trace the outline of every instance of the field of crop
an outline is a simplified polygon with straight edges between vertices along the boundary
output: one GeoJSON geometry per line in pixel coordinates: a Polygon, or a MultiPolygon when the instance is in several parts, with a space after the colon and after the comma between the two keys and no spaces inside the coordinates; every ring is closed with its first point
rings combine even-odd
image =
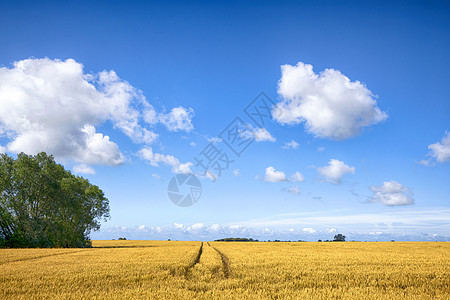
{"type": "Polygon", "coordinates": [[[93,241],[94,248],[86,249],[0,249],[0,299],[126,299],[135,298],[174,299],[297,299],[302,298],[325,299],[450,299],[450,244],[434,242],[377,242],[313,243],[297,242],[293,243],[197,242],[153,241],[93,241]]]}

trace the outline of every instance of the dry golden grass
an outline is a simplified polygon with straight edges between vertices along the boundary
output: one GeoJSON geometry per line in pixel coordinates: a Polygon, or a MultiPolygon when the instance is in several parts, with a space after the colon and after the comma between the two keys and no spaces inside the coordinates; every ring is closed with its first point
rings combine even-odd
{"type": "Polygon", "coordinates": [[[450,299],[450,243],[353,243],[288,243],[200,242],[136,241],[94,241],[94,249],[0,249],[0,299],[172,299],[361,299],[450,299]]]}

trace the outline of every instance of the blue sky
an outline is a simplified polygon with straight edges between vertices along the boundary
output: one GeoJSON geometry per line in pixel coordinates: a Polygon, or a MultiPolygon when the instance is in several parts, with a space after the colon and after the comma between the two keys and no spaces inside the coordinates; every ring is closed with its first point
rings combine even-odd
{"type": "MultiPolygon", "coordinates": [[[[166,2],[47,2],[0,1],[0,150],[8,153],[45,151],[55,154],[58,161],[101,187],[110,201],[112,218],[92,238],[116,238],[120,236],[143,239],[209,239],[232,236],[243,236],[270,239],[312,240],[332,238],[335,232],[345,233],[349,239],[370,240],[448,240],[450,236],[450,118],[450,56],[450,5],[447,1],[404,2],[248,1],[166,2]],[[194,159],[237,115],[245,120],[244,108],[263,91],[283,113],[273,117],[261,128],[253,124],[251,130],[257,130],[256,139],[241,156],[232,158],[235,162],[214,182],[202,177],[203,194],[195,205],[184,208],[174,205],[167,197],[167,186],[174,173],[197,170],[194,159]],[[297,172],[302,175],[294,180],[290,177],[297,172]]],[[[228,150],[221,141],[213,145],[228,150]]]]}

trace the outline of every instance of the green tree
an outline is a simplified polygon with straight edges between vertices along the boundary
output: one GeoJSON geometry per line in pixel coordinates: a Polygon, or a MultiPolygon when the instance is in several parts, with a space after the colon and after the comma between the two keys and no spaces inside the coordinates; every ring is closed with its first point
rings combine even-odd
{"type": "Polygon", "coordinates": [[[346,236],[345,238],[345,236],[341,234],[338,234],[334,236],[334,240],[332,241],[345,241],[346,236]]]}
{"type": "Polygon", "coordinates": [[[0,246],[15,247],[85,247],[90,246],[89,233],[100,228],[100,221],[109,219],[109,202],[100,189],[82,177],[74,176],[61,165],[56,163],[53,157],[43,152],[33,156],[22,153],[14,159],[5,154],[0,154],[0,246]]]}

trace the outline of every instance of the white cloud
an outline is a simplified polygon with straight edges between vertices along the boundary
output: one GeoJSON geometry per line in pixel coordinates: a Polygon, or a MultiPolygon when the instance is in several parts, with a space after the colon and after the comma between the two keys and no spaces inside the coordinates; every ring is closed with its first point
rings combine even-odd
{"type": "Polygon", "coordinates": [[[323,167],[318,168],[318,172],[323,176],[324,176],[327,181],[334,184],[338,184],[342,182],[342,177],[346,174],[354,174],[355,172],[355,168],[347,165],[342,161],[337,160],[335,159],[331,159],[328,165],[323,167]]]}
{"type": "Polygon", "coordinates": [[[257,142],[264,142],[266,141],[275,142],[276,140],[267,129],[263,128],[255,128],[250,124],[241,124],[237,130],[239,134],[242,139],[253,139],[257,142]]]}
{"type": "Polygon", "coordinates": [[[191,147],[195,147],[196,145],[196,143],[192,141],[190,144],[191,147]]]}
{"type": "Polygon", "coordinates": [[[188,162],[179,164],[174,168],[173,172],[178,174],[181,173],[183,174],[192,173],[191,169],[190,168],[193,164],[191,162],[188,162]]]}
{"type": "MultiPolygon", "coordinates": [[[[169,131],[177,132],[178,131],[184,131],[189,132],[194,129],[192,122],[192,119],[194,115],[194,112],[192,108],[185,108],[181,106],[172,109],[169,113],[165,114],[164,113],[160,113],[157,118],[159,122],[166,126],[169,131]]],[[[149,123],[154,122],[156,117],[154,114],[150,113],[150,116],[146,119],[149,123]]]]}
{"type": "Polygon", "coordinates": [[[192,225],[188,227],[187,226],[187,231],[193,232],[197,232],[203,230],[205,228],[205,224],[201,223],[196,223],[192,225]]]}
{"type": "Polygon", "coordinates": [[[234,171],[233,169],[233,175],[237,177],[240,176],[241,176],[240,171],[239,169],[235,169],[234,171]]]}
{"type": "MultiPolygon", "coordinates": [[[[103,71],[96,74],[84,74],[83,65],[72,59],[63,60],[43,58],[45,59],[28,59],[15,62],[12,68],[0,68],[0,136],[6,136],[10,141],[6,146],[7,150],[14,153],[23,152],[33,154],[43,151],[53,154],[57,159],[72,159],[80,163],[92,165],[120,165],[126,161],[117,144],[106,135],[97,131],[98,127],[108,122],[116,129],[120,130],[134,142],[150,144],[158,137],[157,133],[141,125],[142,119],[151,125],[160,122],[173,131],[185,130],[190,131],[193,127],[192,122],[193,112],[191,108],[176,107],[166,114],[157,114],[139,90],[117,76],[114,71],[103,71]]],[[[180,173],[187,165],[180,164],[180,173]]]]}
{"type": "Polygon", "coordinates": [[[207,141],[214,144],[224,141],[223,140],[222,138],[215,137],[211,137],[213,138],[207,138],[207,141]]]}
{"type": "Polygon", "coordinates": [[[296,141],[292,140],[290,142],[286,142],[282,147],[284,149],[296,149],[300,146],[299,145],[296,141]]]}
{"type": "Polygon", "coordinates": [[[319,152],[324,152],[325,151],[325,147],[321,147],[323,146],[317,148],[318,153],[319,152]]]}
{"type": "Polygon", "coordinates": [[[292,175],[291,174],[290,181],[293,182],[303,182],[304,180],[304,176],[300,173],[297,171],[297,172],[292,175]]]}
{"type": "Polygon", "coordinates": [[[310,234],[313,234],[317,232],[315,229],[311,228],[303,228],[302,231],[310,234]]]}
{"type": "Polygon", "coordinates": [[[326,229],[326,232],[329,233],[335,233],[336,231],[336,229],[334,228],[330,228],[326,229]]]}
{"type": "Polygon", "coordinates": [[[378,187],[374,186],[369,186],[373,193],[372,200],[375,202],[379,202],[385,205],[390,206],[394,206],[409,205],[414,204],[414,199],[412,198],[413,194],[410,189],[395,181],[391,181],[387,182],[384,182],[382,186],[378,187]]]}
{"type": "Polygon", "coordinates": [[[297,195],[301,194],[301,192],[299,188],[297,187],[299,186],[291,186],[287,191],[290,193],[297,195]]]}
{"type": "Polygon", "coordinates": [[[376,101],[371,91],[358,81],[351,82],[350,79],[337,70],[327,69],[317,75],[313,70],[312,65],[299,62],[296,66],[286,65],[281,66],[282,76],[278,84],[278,93],[283,99],[274,109],[278,112],[272,116],[282,124],[296,124],[304,122],[307,130],[318,137],[341,140],[355,136],[365,127],[381,122],[387,118],[387,114],[379,109],[376,101]]]}
{"type": "Polygon", "coordinates": [[[73,167],[73,171],[76,173],[85,174],[95,174],[95,170],[87,165],[85,164],[78,164],[73,167]]]}
{"type": "Polygon", "coordinates": [[[151,124],[155,124],[159,122],[159,120],[157,116],[157,113],[152,106],[148,106],[144,111],[143,114],[143,118],[145,122],[151,124]]]}
{"type": "Polygon", "coordinates": [[[271,182],[276,182],[287,181],[287,179],[285,173],[281,171],[275,171],[275,169],[271,166],[270,166],[266,168],[265,173],[264,181],[271,182]]]}
{"type": "Polygon", "coordinates": [[[244,226],[237,224],[239,225],[231,225],[230,224],[229,229],[235,230],[236,229],[240,229],[244,226]]]}
{"type": "Polygon", "coordinates": [[[209,225],[209,226],[203,223],[195,223],[190,226],[178,223],[173,223],[173,227],[177,232],[181,232],[186,235],[196,235],[198,238],[198,235],[216,234],[219,233],[227,235],[239,234],[247,232],[247,228],[244,228],[241,224],[228,225],[228,226],[216,224],[209,225]]]}
{"type": "Polygon", "coordinates": [[[191,173],[190,167],[193,165],[191,162],[184,163],[180,163],[178,159],[171,155],[165,155],[158,153],[154,153],[151,147],[146,146],[137,152],[138,156],[143,159],[148,161],[153,167],[158,167],[160,163],[167,165],[172,167],[172,172],[177,174],[184,173],[191,173]]]}
{"type": "Polygon", "coordinates": [[[218,224],[211,224],[213,225],[209,226],[209,230],[215,232],[219,231],[221,228],[222,227],[218,224]]]}
{"type": "Polygon", "coordinates": [[[272,230],[268,228],[264,228],[262,231],[263,234],[267,234],[268,235],[269,234],[273,234],[273,231],[272,230]]]}
{"type": "Polygon", "coordinates": [[[209,180],[215,181],[217,180],[217,176],[209,170],[207,170],[205,176],[205,177],[211,179],[209,180]]]}
{"type": "Polygon", "coordinates": [[[392,230],[399,230],[399,232],[404,233],[412,229],[422,233],[424,228],[433,228],[433,231],[437,230],[441,233],[449,234],[450,226],[450,209],[446,208],[432,209],[423,208],[415,210],[405,207],[401,210],[389,210],[382,213],[378,212],[366,213],[356,213],[349,211],[343,213],[342,210],[330,212],[331,211],[305,212],[279,214],[266,218],[260,218],[241,223],[248,227],[267,227],[269,226],[274,228],[300,226],[311,226],[315,225],[319,227],[324,226],[331,228],[338,226],[340,231],[346,231],[353,230],[357,232],[365,232],[374,231],[374,228],[382,226],[379,224],[387,224],[383,231],[392,230]]]}
{"type": "Polygon", "coordinates": [[[435,164],[430,160],[432,159],[429,159],[425,160],[421,160],[416,163],[421,164],[425,166],[432,166],[435,164]]]}
{"type": "Polygon", "coordinates": [[[151,107],[140,92],[127,82],[120,79],[114,71],[103,71],[94,75],[83,73],[83,65],[72,59],[60,60],[42,59],[28,59],[15,62],[13,68],[0,67],[0,126],[3,132],[11,141],[7,146],[7,150],[15,153],[23,151],[31,155],[43,151],[51,153],[58,159],[73,159],[81,163],[105,165],[119,165],[125,160],[118,147],[108,136],[96,132],[95,127],[109,121],[113,124],[113,127],[120,130],[135,142],[149,143],[156,139],[157,134],[139,125],[140,109],[151,107]]]}
{"type": "MultiPolygon", "coordinates": [[[[269,182],[281,182],[285,181],[296,182],[301,182],[305,181],[303,175],[299,172],[298,171],[293,174],[288,178],[287,177],[285,173],[281,171],[277,171],[271,166],[270,166],[265,169],[265,175],[263,179],[264,181],[269,182]]],[[[257,175],[255,178],[257,180],[261,177],[257,175]]]]}
{"type": "Polygon", "coordinates": [[[185,230],[185,226],[183,224],[177,223],[173,223],[174,228],[178,229],[185,230]]]}
{"type": "Polygon", "coordinates": [[[436,159],[437,162],[442,163],[449,163],[450,161],[450,133],[446,132],[445,136],[442,138],[441,142],[437,142],[428,146],[429,151],[430,149],[429,156],[430,156],[436,159]]]}
{"type": "MultiPolygon", "coordinates": [[[[79,160],[90,164],[115,165],[121,165],[125,160],[124,156],[121,153],[117,144],[109,140],[109,136],[105,136],[100,133],[96,133],[95,126],[87,125],[80,131],[86,134],[85,144],[86,148],[83,153],[83,149],[79,149],[79,153],[76,154],[79,160]]],[[[18,151],[20,147],[11,146],[12,149],[16,149],[18,151]]],[[[17,139],[13,142],[9,145],[14,145],[17,139]]]]}
{"type": "Polygon", "coordinates": [[[228,226],[227,230],[228,234],[241,234],[245,232],[246,232],[246,228],[239,224],[234,224],[236,225],[232,225],[228,226]]]}
{"type": "Polygon", "coordinates": [[[252,132],[255,138],[255,141],[258,142],[262,142],[267,141],[274,142],[277,140],[264,128],[258,128],[252,132]]]}
{"type": "Polygon", "coordinates": [[[7,152],[6,151],[6,148],[1,145],[0,146],[0,154],[3,153],[7,152]]]}
{"type": "Polygon", "coordinates": [[[161,176],[155,173],[154,174],[153,172],[152,177],[158,180],[161,179],[161,176]]]}

